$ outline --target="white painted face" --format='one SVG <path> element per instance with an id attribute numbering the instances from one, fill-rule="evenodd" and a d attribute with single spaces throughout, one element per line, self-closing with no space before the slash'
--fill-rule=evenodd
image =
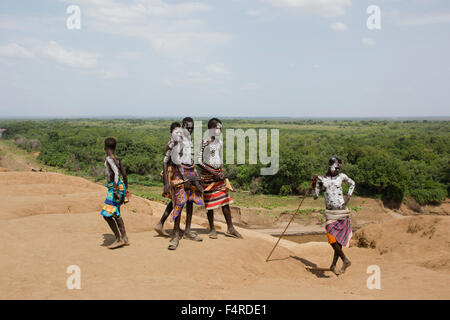
<path id="1" fill-rule="evenodd" d="M 329 167 L 331 174 L 336 175 L 338 174 L 341 168 L 341 165 L 336 159 Z"/>
<path id="2" fill-rule="evenodd" d="M 222 132 L 222 125 L 223 124 L 219 123 L 216 125 L 215 134 L 216 136 L 220 136 Z"/>
<path id="3" fill-rule="evenodd" d="M 180 127 L 176 128 L 172 131 L 172 139 L 177 142 L 181 142 L 183 139 L 184 131 L 185 130 Z"/>
<path id="4" fill-rule="evenodd" d="M 217 137 L 221 135 L 222 131 L 222 124 L 218 123 L 217 124 L 215 128 L 213 128 L 209 129 L 209 135 L 212 136 L 217 136 Z"/>
<path id="5" fill-rule="evenodd" d="M 181 129 L 183 130 L 183 136 L 187 138 L 188 137 L 190 137 L 190 132 L 185 128 Z"/>

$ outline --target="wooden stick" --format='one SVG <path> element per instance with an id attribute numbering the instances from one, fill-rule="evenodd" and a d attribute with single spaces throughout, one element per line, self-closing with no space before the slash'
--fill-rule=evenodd
<path id="1" fill-rule="evenodd" d="M 312 182 L 310 187 L 306 192 L 305 195 L 301 201 L 296 211 L 282 233 L 279 237 L 275 245 L 268 256 L 266 260 L 266 262 L 267 262 L 277 246 L 282 237 L 297 214 L 303 202 L 308 195 L 313 186 L 312 185 L 313 184 Z"/>

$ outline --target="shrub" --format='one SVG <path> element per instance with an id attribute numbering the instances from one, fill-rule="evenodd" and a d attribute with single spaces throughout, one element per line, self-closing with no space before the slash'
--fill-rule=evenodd
<path id="1" fill-rule="evenodd" d="M 438 204 L 445 200 L 447 196 L 447 192 L 446 188 L 442 184 L 432 181 L 428 181 L 422 188 L 418 188 L 410 191 L 410 195 L 421 205 L 432 204 Z"/>
<path id="2" fill-rule="evenodd" d="M 288 195 L 292 194 L 292 189 L 291 185 L 283 185 L 280 189 L 280 190 L 279 194 L 282 195 Z"/>
<path id="3" fill-rule="evenodd" d="M 250 182 L 249 190 L 251 194 L 256 194 L 261 192 L 263 188 L 262 187 L 262 178 L 260 177 L 252 177 L 251 184 Z"/>

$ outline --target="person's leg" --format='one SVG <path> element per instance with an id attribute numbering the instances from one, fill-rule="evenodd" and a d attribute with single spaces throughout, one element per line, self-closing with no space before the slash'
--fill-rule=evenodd
<path id="1" fill-rule="evenodd" d="M 228 204 L 221 207 L 227 224 L 227 231 L 226 235 L 229 236 L 239 238 L 244 238 L 240 234 L 234 227 L 232 223 L 231 212 L 230 206 Z"/>
<path id="2" fill-rule="evenodd" d="M 170 241 L 168 249 L 171 250 L 175 250 L 178 246 L 180 238 L 180 226 L 181 214 L 177 216 L 174 223 L 174 227 L 171 241 Z"/>
<path id="3" fill-rule="evenodd" d="M 346 257 L 342 249 L 342 245 L 337 242 L 335 242 L 331 244 L 336 254 L 340 257 L 343 262 L 343 265 L 340 271 L 340 273 L 344 273 L 345 271 L 351 264 L 350 260 Z"/>
<path id="4" fill-rule="evenodd" d="M 114 249 L 119 247 L 125 244 L 121 239 L 120 234 L 120 232 L 115 220 L 113 217 L 104 217 L 105 220 L 108 224 L 113 232 L 115 237 L 115 241 L 110 245 L 107 247 L 110 249 Z"/>
<path id="5" fill-rule="evenodd" d="M 193 211 L 193 202 L 189 201 L 186 205 L 186 223 L 184 235 L 184 238 L 191 240 L 198 241 L 202 241 L 202 237 L 201 239 L 197 234 L 197 233 L 191 231 L 191 226 Z"/>
<path id="6" fill-rule="evenodd" d="M 185 235 L 188 234 L 190 234 L 191 230 L 191 225 L 193 209 L 193 204 L 190 200 L 186 205 L 186 218 L 185 231 Z"/>
<path id="7" fill-rule="evenodd" d="M 336 266 L 339 256 L 332 243 L 331 245 L 334 251 L 334 254 L 332 263 L 330 267 L 330 270 L 337 275 L 341 274 L 340 273 L 336 268 Z"/>
<path id="8" fill-rule="evenodd" d="M 117 224 L 119 230 L 121 235 L 121 238 L 125 244 L 126 245 L 130 244 L 127 236 L 125 227 L 123 219 L 119 216 L 120 217 L 115 217 Z"/>
<path id="9" fill-rule="evenodd" d="M 164 236 L 168 237 L 170 236 L 163 228 L 163 226 L 168 216 L 169 216 L 173 209 L 173 205 L 172 201 L 170 201 L 165 210 L 160 220 L 156 226 L 155 225 L 154 229 L 160 236 Z"/>
<path id="10" fill-rule="evenodd" d="M 346 269 L 351 265 L 351 261 L 346 257 L 342 249 L 342 245 L 338 243 L 339 249 L 340 247 L 340 252 L 342 252 L 342 256 L 341 254 L 340 256 L 343 262 L 343 264 L 340 270 L 340 273 L 345 273 Z"/>
<path id="11" fill-rule="evenodd" d="M 174 222 L 174 226 L 171 241 L 170 241 L 168 249 L 171 250 L 175 250 L 178 246 L 181 234 L 180 229 L 180 224 L 182 212 L 183 208 L 187 201 L 187 195 L 184 189 L 181 189 L 177 192 L 176 197 L 176 201 L 174 205 L 174 208 L 173 213 L 176 217 Z"/>
<path id="12" fill-rule="evenodd" d="M 212 210 L 208 210 L 207 213 L 207 217 L 208 219 L 210 232 L 208 234 L 209 238 L 213 239 L 217 239 L 217 233 L 215 229 L 214 222 L 214 211 Z"/>

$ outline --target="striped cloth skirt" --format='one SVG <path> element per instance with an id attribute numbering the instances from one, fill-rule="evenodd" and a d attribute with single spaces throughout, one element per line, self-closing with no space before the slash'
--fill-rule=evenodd
<path id="1" fill-rule="evenodd" d="M 205 210 L 211 210 L 227 205 L 234 203 L 229 195 L 226 186 L 225 180 L 214 181 L 214 177 L 207 170 L 202 168 L 201 171 L 203 178 L 204 183 L 203 184 L 204 188 L 209 187 L 211 183 L 212 185 L 208 191 L 205 190 L 203 193 L 203 197 L 205 205 Z M 218 173 L 223 172 L 223 168 L 215 169 L 210 167 L 213 171 Z"/>
<path id="2" fill-rule="evenodd" d="M 337 219 L 329 220 L 327 218 L 326 227 L 328 242 L 331 244 L 337 242 L 344 247 L 348 247 L 350 243 L 350 240 L 352 236 L 352 229 L 349 214 L 344 214 L 345 217 Z M 332 213 L 334 210 L 326 210 L 326 213 Z M 340 213 L 344 210 L 339 210 Z"/>

